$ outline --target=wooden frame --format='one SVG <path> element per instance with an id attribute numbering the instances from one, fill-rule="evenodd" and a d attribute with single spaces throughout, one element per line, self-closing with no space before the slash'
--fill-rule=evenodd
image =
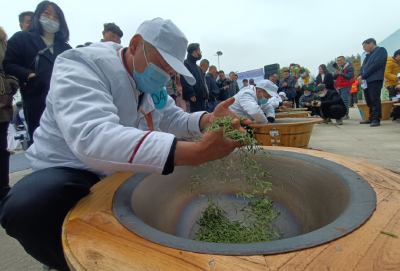
<path id="1" fill-rule="evenodd" d="M 64 251 L 71 270 L 105 270 L 109 271 L 140 270 L 264 270 L 272 271 L 297 270 L 378 270 L 400 270 L 400 239 L 381 233 L 380 230 L 400 234 L 400 175 L 374 165 L 343 156 L 324 152 L 294 148 L 266 147 L 266 149 L 286 151 L 308 154 L 335 162 L 356 171 L 372 185 L 377 195 L 377 209 L 371 217 L 362 227 L 340 239 L 317 247 L 289 253 L 265 256 L 261 255 L 249 256 L 228 256 L 201 254 L 177 250 L 152 243 L 135 235 L 124 228 L 113 215 L 112 208 L 112 198 L 117 188 L 134 173 L 119 172 L 105 179 L 93 186 L 89 195 L 81 200 L 70 212 L 64 222 L 62 236 Z"/>

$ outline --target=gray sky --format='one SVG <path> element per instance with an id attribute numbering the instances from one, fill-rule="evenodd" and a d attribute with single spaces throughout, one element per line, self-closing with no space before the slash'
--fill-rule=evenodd
<path id="1" fill-rule="evenodd" d="M 293 1 L 285 0 L 209 1 L 191 1 L 121 0 L 117 1 L 83 0 L 57 0 L 56 2 L 64 12 L 70 31 L 70 43 L 72 47 L 89 41 L 96 42 L 102 38 L 103 22 L 115 22 L 123 31 L 122 45 L 127 46 L 139 25 L 145 20 L 159 17 L 172 20 L 187 36 L 189 43 L 199 42 L 204 57 L 212 64 L 217 65 L 216 51 L 223 51 L 220 68 L 227 72 L 232 71 L 244 71 L 260 68 L 267 64 L 278 63 L 283 67 L 293 63 L 301 64 L 315 74 L 320 64 L 324 64 L 339 55 L 348 55 L 362 53 L 361 42 L 368 38 L 375 38 L 378 43 L 400 28 L 398 16 L 400 0 L 366 0 L 362 1 L 348 0 L 320 1 L 314 0 Z M 18 14 L 23 11 L 34 10 L 39 1 L 27 0 L 14 0 L 2 5 L 0 23 L 10 38 L 19 29 Z"/>

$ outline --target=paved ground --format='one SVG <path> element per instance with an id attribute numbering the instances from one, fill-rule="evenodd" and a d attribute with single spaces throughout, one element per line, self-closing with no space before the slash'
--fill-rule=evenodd
<path id="1" fill-rule="evenodd" d="M 400 146 L 399 142 L 400 136 L 400 122 L 382 121 L 380 127 L 372 128 L 367 125 L 362 125 L 358 124 L 361 118 L 357 108 L 350 108 L 350 120 L 345 120 L 344 125 L 338 126 L 334 124 L 325 124 L 315 125 L 310 143 L 311 148 L 324 151 L 343 155 L 355 158 L 393 170 L 400 171 Z M 0 270 L 5 271 L 36 271 L 43 270 L 42 265 L 36 261 L 25 252 L 18 242 L 6 235 L 5 231 L 0 226 Z M 10 174 L 10 184 L 13 185 L 24 176 L 30 173 L 30 169 Z"/>

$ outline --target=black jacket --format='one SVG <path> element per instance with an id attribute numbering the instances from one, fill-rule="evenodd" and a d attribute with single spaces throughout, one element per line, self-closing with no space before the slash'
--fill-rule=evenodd
<path id="1" fill-rule="evenodd" d="M 329 90 L 328 88 L 327 93 L 324 97 L 319 97 L 319 99 L 321 102 L 321 107 L 322 109 L 327 108 L 333 105 L 340 105 L 345 109 L 343 110 L 347 111 L 347 109 L 343 100 L 340 96 L 339 93 L 335 90 Z"/>
<path id="2" fill-rule="evenodd" d="M 278 94 L 280 92 L 285 92 L 286 94 L 290 93 L 290 95 L 292 95 L 291 93 L 296 83 L 296 82 L 295 78 L 291 77 L 281 79 L 279 82 L 278 90 Z M 286 87 L 283 87 L 283 85 L 286 81 L 287 85 Z"/>
<path id="3" fill-rule="evenodd" d="M 333 78 L 333 75 L 331 73 L 325 74 L 324 79 L 322 82 L 322 78 L 321 74 L 318 74 L 316 78 L 316 82 L 315 86 L 318 86 L 320 83 L 325 84 L 326 88 L 329 90 L 335 90 Z"/>
<path id="4" fill-rule="evenodd" d="M 220 101 L 224 101 L 228 99 L 230 96 L 230 87 L 226 89 L 224 88 L 226 85 L 230 85 L 230 81 L 226 80 L 228 79 L 226 77 L 225 79 L 221 81 L 219 78 L 216 82 L 219 88 L 220 96 L 219 94 L 219 99 Z"/>
<path id="5" fill-rule="evenodd" d="M 209 90 L 209 102 L 214 102 L 218 100 L 220 94 L 219 89 L 214 78 L 212 74 L 208 73 L 206 76 L 206 83 Z"/>
<path id="6" fill-rule="evenodd" d="M 364 60 L 360 71 L 359 76 L 362 76 L 363 80 L 366 80 L 368 84 L 368 82 L 376 81 L 380 80 L 384 80 L 384 73 L 385 71 L 388 54 L 385 48 L 381 47 L 376 47 L 375 49 L 368 54 L 366 56 Z"/>
<path id="7" fill-rule="evenodd" d="M 181 82 L 183 95 L 183 99 L 187 101 L 189 101 L 191 97 L 195 96 L 197 101 L 198 100 L 204 100 L 208 99 L 208 95 L 206 86 L 205 81 L 205 77 L 201 69 L 196 63 L 197 60 L 191 55 L 187 54 L 187 59 L 185 59 L 184 64 L 186 67 L 196 80 L 196 82 L 193 86 L 189 84 L 188 83 L 182 75 L 181 78 Z"/>
<path id="8" fill-rule="evenodd" d="M 35 69 L 35 65 L 34 60 L 39 51 L 47 47 L 42 38 L 36 31 L 31 30 L 29 31 L 21 31 L 14 34 L 8 42 L 8 45 L 3 65 L 6 74 L 9 74 L 19 79 L 21 85 L 27 83 L 26 87 L 22 94 L 24 101 L 37 101 L 44 104 L 49 88 L 54 62 L 57 56 L 63 52 L 72 48 L 69 44 L 62 42 L 59 43 L 53 47 L 54 53 L 51 53 L 50 50 L 46 50 L 43 55 L 40 55 L 37 72 Z M 36 73 L 36 76 L 30 78 L 28 83 L 28 76 L 32 73 Z M 56 39 L 54 43 L 58 43 Z"/>

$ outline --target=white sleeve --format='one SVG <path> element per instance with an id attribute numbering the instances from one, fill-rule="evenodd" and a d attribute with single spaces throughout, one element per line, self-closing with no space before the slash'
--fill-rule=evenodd
<path id="1" fill-rule="evenodd" d="M 164 114 L 159 126 L 162 131 L 173 134 L 178 138 L 189 137 L 202 136 L 199 125 L 200 119 L 203 114 L 207 113 L 206 111 L 196 112 L 191 114 L 184 112 L 181 108 L 176 106 L 175 102 L 172 98 L 168 96 L 168 101 L 166 106 L 164 110 Z"/>
<path id="2" fill-rule="evenodd" d="M 117 108 L 113 103 L 113 98 L 109 92 L 110 87 L 118 77 L 108 81 L 103 73 L 96 64 L 91 60 L 72 52 L 72 53 L 60 55 L 57 59 L 54 67 L 48 99 L 53 102 L 53 115 L 67 144 L 76 157 L 91 168 L 109 171 L 125 171 L 162 173 L 174 138 L 172 134 L 157 132 L 142 131 L 132 127 L 125 127 L 119 124 L 119 118 L 117 114 Z"/>
<path id="3" fill-rule="evenodd" d="M 268 103 L 263 105 L 262 104 L 261 108 L 266 115 L 267 117 L 271 117 L 275 118 L 275 110 L 272 104 Z"/>
<path id="4" fill-rule="evenodd" d="M 242 107 L 247 113 L 249 115 L 258 123 L 268 123 L 268 121 L 263 112 L 261 109 L 260 105 L 256 102 L 253 96 L 249 93 L 244 92 L 241 97 L 240 100 L 240 104 Z"/>

